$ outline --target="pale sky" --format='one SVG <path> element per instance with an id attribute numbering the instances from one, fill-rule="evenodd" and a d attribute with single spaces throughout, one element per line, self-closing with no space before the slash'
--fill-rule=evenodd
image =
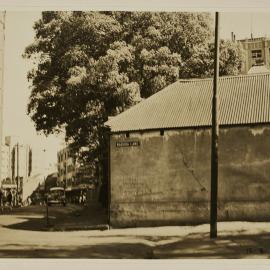
<path id="1" fill-rule="evenodd" d="M 221 13 L 220 20 L 220 36 L 224 38 L 231 38 L 231 32 L 234 32 L 236 36 L 236 39 L 250 38 L 251 34 L 251 28 L 253 33 L 253 37 L 262 37 L 266 36 L 270 37 L 270 12 L 268 13 Z"/>
<path id="2" fill-rule="evenodd" d="M 63 146 L 63 140 L 54 136 L 47 137 L 37 135 L 33 123 L 27 115 L 26 110 L 28 100 L 30 93 L 29 83 L 26 78 L 27 71 L 31 68 L 30 62 L 22 58 L 22 54 L 26 46 L 32 42 L 34 37 L 34 32 L 32 28 L 33 24 L 40 16 L 40 12 L 36 11 L 35 12 L 20 11 L 16 12 L 7 12 L 6 17 L 6 32 L 5 55 L 4 82 L 4 135 L 16 135 L 21 137 L 22 141 L 29 144 L 34 148 L 42 150 L 43 149 L 47 150 L 41 159 L 43 167 L 48 167 L 48 163 L 56 163 L 56 152 Z M 241 39 L 249 37 L 252 29 L 254 38 L 266 35 L 270 37 L 270 13 L 259 14 L 243 13 L 222 13 L 220 21 L 220 36 L 223 38 L 230 38 L 232 30 L 235 34 L 237 39 Z"/>
<path id="3" fill-rule="evenodd" d="M 13 135 L 19 136 L 21 142 L 31 145 L 33 149 L 33 159 L 38 160 L 40 169 L 48 168 L 49 164 L 56 163 L 56 157 L 57 150 L 63 146 L 61 144 L 62 140 L 53 136 L 47 138 L 43 135 L 38 136 L 34 128 L 34 124 L 26 113 L 30 91 L 29 84 L 27 80 L 27 72 L 31 67 L 30 61 L 22 58 L 24 48 L 32 42 L 34 37 L 34 32 L 32 28 L 33 24 L 40 16 L 40 12 L 26 12 L 21 11 L 17 12 L 6 12 L 6 28 L 5 51 L 4 82 L 4 126 L 3 130 L 4 136 Z"/>

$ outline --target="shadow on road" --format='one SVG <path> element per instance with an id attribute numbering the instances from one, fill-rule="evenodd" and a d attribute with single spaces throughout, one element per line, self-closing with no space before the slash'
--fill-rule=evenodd
<path id="1" fill-rule="evenodd" d="M 112 243 L 110 239 L 107 243 L 97 243 L 93 240 L 91 245 L 63 246 L 54 247 L 48 246 L 41 247 L 36 245 L 27 245 L 21 246 L 12 244 L 5 246 L 5 249 L 0 249 L 0 257 L 19 258 L 78 258 L 101 259 L 182 259 L 186 258 L 201 259 L 205 258 L 212 259 L 219 259 L 264 258 L 270 258 L 269 248 L 270 246 L 270 234 L 262 234 L 254 236 L 247 235 L 243 235 L 220 237 L 215 240 L 210 240 L 208 234 L 200 233 L 181 238 L 176 236 L 166 237 L 153 237 L 155 238 L 141 236 L 136 238 L 136 244 L 127 235 L 125 240 L 129 239 L 128 243 L 122 243 L 123 238 L 119 237 L 119 243 L 115 238 Z"/>
<path id="2" fill-rule="evenodd" d="M 82 228 L 86 228 L 89 226 L 93 226 L 106 223 L 106 217 L 107 219 L 106 211 L 97 204 L 93 204 L 86 207 L 82 206 L 74 205 L 70 205 L 66 207 L 59 206 L 55 206 L 49 207 L 49 226 L 47 226 L 46 209 L 45 207 L 36 206 L 30 207 L 26 207 L 18 209 L 14 209 L 13 213 L 8 213 L 8 216 L 11 216 L 15 221 L 10 224 L 4 225 L 3 227 L 11 229 L 23 230 L 36 231 L 52 230 L 61 231 L 67 230 L 70 228 L 75 227 L 78 229 Z"/>
<path id="3" fill-rule="evenodd" d="M 1 227 L 12 229 L 21 230 L 44 231 L 46 227 L 46 220 L 42 217 L 43 218 L 39 217 L 19 216 L 16 216 L 17 223 L 16 223 L 9 225 L 5 225 Z"/>
<path id="4" fill-rule="evenodd" d="M 154 258 L 166 258 L 170 259 L 183 258 L 212 258 L 219 259 L 217 258 L 229 259 L 252 258 L 270 258 L 270 233 L 262 233 L 258 235 L 247 235 L 239 233 L 238 235 L 231 235 L 228 232 L 227 236 L 221 236 L 216 239 L 210 239 L 208 233 L 194 233 L 196 234 L 191 234 L 184 238 L 167 244 L 161 244 L 156 246 L 154 253 Z"/>
<path id="5" fill-rule="evenodd" d="M 84 258 L 107 259 L 144 259 L 149 259 L 153 258 L 153 253 L 152 249 L 148 246 L 144 244 L 120 243 L 109 243 L 107 244 L 98 244 L 89 246 L 85 245 L 77 247 L 65 247 L 49 249 L 42 249 L 38 247 L 32 246 L 22 246 L 21 249 L 18 245 L 14 248 L 5 247 L 5 250 L 0 250 L 0 258 L 19 258 L 17 257 L 24 258 Z"/>
<path id="6" fill-rule="evenodd" d="M 270 235 L 268 223 L 263 224 L 250 222 L 246 223 L 233 222 L 231 223 L 225 223 L 220 225 L 219 235 L 217 239 L 209 239 L 209 233 L 205 225 L 183 227 L 175 227 L 172 234 L 169 227 L 148 230 L 143 228 L 135 229 L 118 229 L 107 232 L 109 233 L 89 234 L 83 231 L 80 235 L 69 233 L 55 233 L 44 236 L 47 241 L 42 241 L 37 245 L 38 241 L 29 239 L 21 240 L 20 244 L 24 242 L 25 244 L 20 246 L 15 238 L 13 242 L 6 240 L 9 245 L 0 246 L 0 257 L 21 258 L 71 258 L 132 259 L 157 259 L 210 258 L 236 259 L 245 258 L 270 258 Z M 53 227 L 60 231 L 64 230 L 75 225 L 80 227 L 102 224 L 106 219 L 106 212 L 98 206 L 94 205 L 87 207 L 83 207 L 75 205 L 70 205 L 66 207 L 50 207 L 49 211 L 50 215 L 50 222 Z M 12 229 L 17 230 L 42 231 L 47 230 L 46 225 L 45 208 L 32 207 L 28 208 L 16 209 L 13 213 L 5 215 L 1 226 L 10 229 L 4 232 L 13 235 Z M 62 240 L 70 236 L 77 241 L 68 243 Z M 22 236 L 24 232 L 17 234 Z"/>

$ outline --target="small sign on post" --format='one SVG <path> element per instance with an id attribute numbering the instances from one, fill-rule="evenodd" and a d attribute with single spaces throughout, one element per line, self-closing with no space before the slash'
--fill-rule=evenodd
<path id="1" fill-rule="evenodd" d="M 48 203 L 48 194 L 46 197 L 46 224 L 48 228 L 50 226 L 49 215 L 49 210 L 48 206 L 49 208 Z"/>

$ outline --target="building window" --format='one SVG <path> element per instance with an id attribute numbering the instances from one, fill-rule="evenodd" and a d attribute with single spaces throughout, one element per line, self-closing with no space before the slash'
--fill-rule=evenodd
<path id="1" fill-rule="evenodd" d="M 128 132 L 126 132 L 126 138 L 129 138 L 130 137 L 130 133 Z"/>
<path id="2" fill-rule="evenodd" d="M 164 130 L 162 128 L 160 131 L 160 135 L 163 136 L 164 136 Z"/>
<path id="3" fill-rule="evenodd" d="M 251 51 L 252 53 L 252 58 L 261 58 L 262 56 L 262 51 L 260 50 L 253 50 Z"/>

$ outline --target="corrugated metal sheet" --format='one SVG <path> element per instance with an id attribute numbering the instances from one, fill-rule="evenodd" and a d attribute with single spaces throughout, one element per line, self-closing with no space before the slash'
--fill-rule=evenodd
<path id="1" fill-rule="evenodd" d="M 213 79 L 197 79 L 195 80 L 181 80 L 174 83 L 152 96 L 124 112 L 106 122 L 106 125 L 110 126 L 112 132 L 130 131 L 156 129 L 211 126 L 211 111 L 212 103 Z M 219 120 L 222 125 L 252 124 L 261 123 L 270 123 L 270 73 L 223 77 L 219 78 L 219 95 L 220 99 L 219 104 L 220 111 Z"/>
<path id="2" fill-rule="evenodd" d="M 252 74 L 265 73 L 270 72 L 270 70 L 264 65 L 260 65 L 262 66 L 252 66 L 247 73 L 248 74 Z"/>

